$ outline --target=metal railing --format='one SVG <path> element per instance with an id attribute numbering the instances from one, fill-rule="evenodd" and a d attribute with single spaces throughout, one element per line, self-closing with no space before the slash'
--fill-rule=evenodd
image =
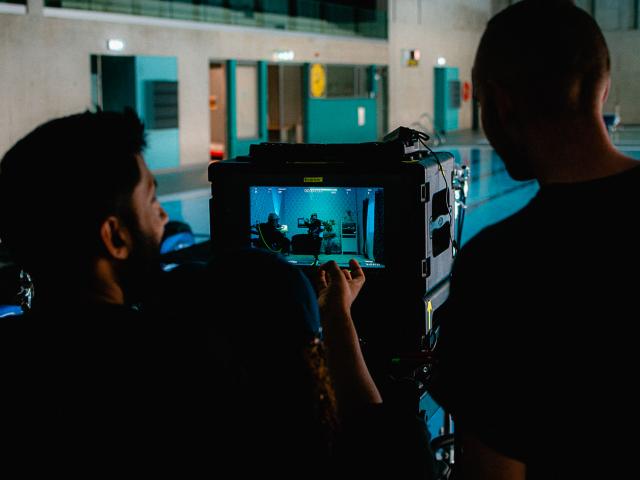
<path id="1" fill-rule="evenodd" d="M 140 0 L 45 0 L 45 6 L 52 7 L 85 10 L 214 23 L 336 35 L 387 39 L 387 12 L 334 4 L 315 0 Z"/>

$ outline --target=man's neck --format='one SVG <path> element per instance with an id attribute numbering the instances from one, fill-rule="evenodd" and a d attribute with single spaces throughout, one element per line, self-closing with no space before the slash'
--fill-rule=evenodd
<path id="1" fill-rule="evenodd" d="M 41 308 L 47 308 L 61 306 L 88 304 L 108 304 L 123 305 L 125 301 L 124 292 L 119 284 L 113 267 L 107 260 L 99 259 L 95 263 L 90 273 L 85 275 L 75 274 L 69 274 L 69 272 L 63 272 L 34 279 L 35 291 L 34 304 Z"/>
<path id="2" fill-rule="evenodd" d="M 535 175 L 541 185 L 560 183 L 574 183 L 592 180 L 617 174 L 639 165 L 637 161 L 625 156 L 618 151 L 612 143 L 603 123 L 595 119 L 576 119 L 576 120 L 542 126 L 530 129 L 527 133 L 528 156 L 534 168 Z"/>
<path id="3" fill-rule="evenodd" d="M 124 292 L 118 280 L 117 274 L 113 264 L 108 260 L 104 258 L 100 258 L 95 261 L 92 294 L 94 301 L 102 303 L 121 304 L 125 304 L 125 297 Z"/>

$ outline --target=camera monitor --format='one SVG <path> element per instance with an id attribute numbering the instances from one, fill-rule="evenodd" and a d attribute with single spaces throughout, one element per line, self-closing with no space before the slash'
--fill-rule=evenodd
<path id="1" fill-rule="evenodd" d="M 302 266 L 308 266 L 333 260 L 341 267 L 348 267 L 350 258 L 356 259 L 363 268 L 384 268 L 384 189 L 379 187 L 317 186 L 303 186 L 251 185 L 249 189 L 249 214 L 251 225 L 251 246 L 266 249 L 283 254 L 288 262 Z"/>
<path id="2" fill-rule="evenodd" d="M 366 270 L 367 283 L 354 306 L 354 318 L 363 319 L 358 331 L 380 349 L 399 352 L 415 349 L 426 330 L 431 313 L 425 302 L 425 295 L 438 289 L 448 278 L 453 257 L 452 236 L 452 214 L 453 156 L 445 153 L 432 154 L 411 143 L 391 141 L 386 143 L 327 145 L 303 145 L 267 144 L 253 145 L 249 156 L 213 163 L 209 166 L 212 194 L 210 201 L 212 253 L 222 255 L 239 248 L 260 248 L 274 251 L 309 275 L 315 275 L 315 266 L 333 260 L 345 268 L 352 257 Z M 430 295 L 432 309 L 438 306 Z"/>

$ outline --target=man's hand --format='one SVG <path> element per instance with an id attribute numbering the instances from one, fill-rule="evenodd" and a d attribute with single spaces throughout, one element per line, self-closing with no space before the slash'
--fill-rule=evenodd
<path id="1" fill-rule="evenodd" d="M 354 258 L 349 261 L 350 269 L 340 269 L 335 261 L 330 261 L 320 266 L 316 280 L 316 286 L 318 294 L 318 301 L 321 311 L 326 312 L 349 312 L 352 304 L 358 295 L 365 281 L 365 276 L 363 271 L 359 264 Z"/>

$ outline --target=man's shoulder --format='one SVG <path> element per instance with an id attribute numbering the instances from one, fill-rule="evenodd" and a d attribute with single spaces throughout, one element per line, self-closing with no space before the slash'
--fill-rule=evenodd
<path id="1" fill-rule="evenodd" d="M 491 252 L 506 252 L 522 246 L 521 242 L 527 240 L 526 231 L 530 229 L 535 216 L 535 206 L 529 204 L 519 211 L 498 222 L 485 227 L 478 233 L 465 243 L 458 255 L 466 260 L 491 259 Z"/>

